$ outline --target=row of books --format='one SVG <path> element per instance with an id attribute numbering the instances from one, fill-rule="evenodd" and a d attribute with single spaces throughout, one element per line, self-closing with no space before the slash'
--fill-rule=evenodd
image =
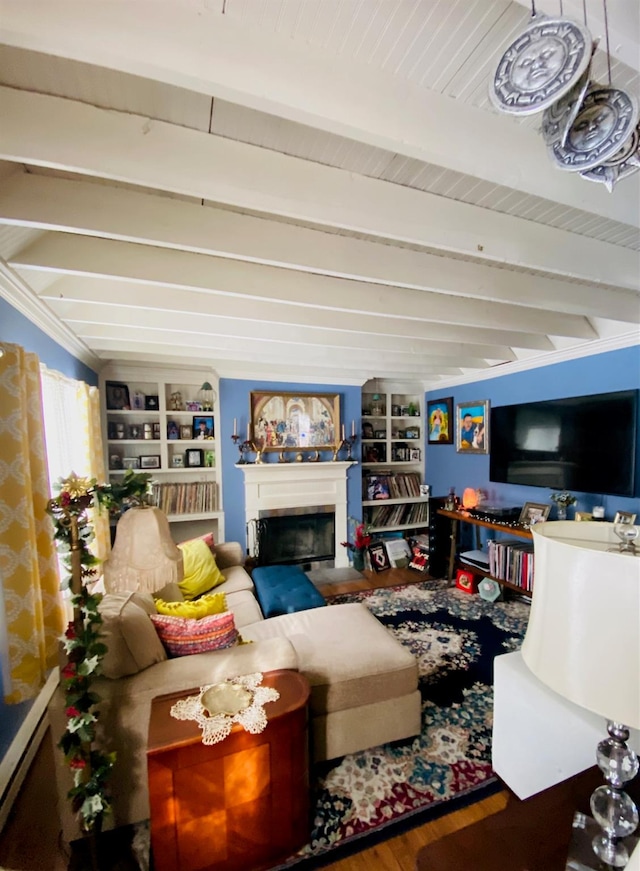
<path id="1" fill-rule="evenodd" d="M 428 523 L 428 503 L 399 504 L 383 505 L 370 508 L 370 516 L 367 524 L 373 527 L 396 526 L 417 523 Z"/>
<path id="2" fill-rule="evenodd" d="M 364 499 L 368 501 L 401 498 L 412 498 L 420 496 L 421 477 L 417 472 L 398 473 L 386 472 L 381 474 L 370 474 L 364 477 Z"/>
<path id="3" fill-rule="evenodd" d="M 208 481 L 206 482 L 182 482 L 153 484 L 153 492 L 154 504 L 168 515 L 181 514 L 204 513 L 217 511 L 217 489 L 216 482 Z"/>
<path id="4" fill-rule="evenodd" d="M 531 591 L 533 587 L 534 559 L 533 546 L 531 542 L 502 541 L 488 540 L 489 571 L 492 576 L 500 580 L 504 580 L 527 591 Z"/>

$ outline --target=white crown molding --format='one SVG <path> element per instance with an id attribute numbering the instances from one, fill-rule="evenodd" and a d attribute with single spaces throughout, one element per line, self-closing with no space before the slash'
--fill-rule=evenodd
<path id="1" fill-rule="evenodd" d="M 610 351 L 640 345 L 640 331 L 636 330 L 631 332 L 590 342 L 577 346 L 552 352 L 545 352 L 541 355 L 522 360 L 510 362 L 480 372 L 476 372 L 450 379 L 443 379 L 436 382 L 431 382 L 426 385 L 426 391 L 439 390 L 470 383 L 479 382 L 551 365 L 575 359 L 593 356 Z"/>
<path id="2" fill-rule="evenodd" d="M 18 311 L 58 344 L 98 374 L 103 365 L 103 361 L 89 349 L 87 345 L 74 334 L 69 327 L 60 321 L 38 297 L 7 265 L 4 261 L 0 259 L 0 295 Z"/>

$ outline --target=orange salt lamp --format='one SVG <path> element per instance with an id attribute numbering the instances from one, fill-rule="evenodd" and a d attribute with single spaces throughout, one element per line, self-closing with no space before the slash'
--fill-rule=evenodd
<path id="1" fill-rule="evenodd" d="M 463 508 L 468 509 L 475 508 L 478 504 L 478 494 L 476 490 L 472 488 L 465 488 L 463 493 L 462 502 Z"/>

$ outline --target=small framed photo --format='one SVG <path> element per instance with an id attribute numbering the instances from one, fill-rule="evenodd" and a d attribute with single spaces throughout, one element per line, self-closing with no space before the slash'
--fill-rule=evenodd
<path id="1" fill-rule="evenodd" d="M 199 401 L 186 401 L 186 410 L 191 412 L 196 411 L 202 411 L 202 403 Z"/>
<path id="2" fill-rule="evenodd" d="M 145 410 L 150 410 L 154 411 L 159 409 L 159 397 L 156 395 L 146 395 L 145 398 L 145 405 L 144 403 Z"/>
<path id="3" fill-rule="evenodd" d="M 191 440 L 193 437 L 193 430 L 191 425 L 180 425 L 180 439 L 185 440 Z"/>
<path id="4" fill-rule="evenodd" d="M 412 448 L 409 453 L 409 457 L 410 461 L 421 461 L 421 449 L 417 448 Z"/>
<path id="5" fill-rule="evenodd" d="M 145 410 L 145 395 L 140 391 L 135 391 L 133 395 L 132 408 L 135 410 Z"/>
<path id="6" fill-rule="evenodd" d="M 391 567 L 388 553 L 383 542 L 378 542 L 367 546 L 372 568 L 375 572 L 380 572 L 389 569 Z"/>
<path id="7" fill-rule="evenodd" d="M 123 466 L 121 454 L 111 454 L 109 457 L 109 468 L 112 470 L 122 470 Z"/>
<path id="8" fill-rule="evenodd" d="M 614 524 L 634 525 L 637 514 L 628 512 L 617 511 L 614 518 Z"/>
<path id="9" fill-rule="evenodd" d="M 185 465 L 188 467 L 202 467 L 204 464 L 204 451 L 201 449 L 188 449 L 185 453 Z"/>
<path id="10" fill-rule="evenodd" d="M 410 427 L 405 429 L 403 438 L 407 439 L 420 439 L 420 431 L 419 427 Z"/>
<path id="11" fill-rule="evenodd" d="M 198 440 L 213 439 L 214 437 L 214 419 L 212 415 L 210 416 L 202 415 L 193 417 L 193 438 Z"/>
<path id="12" fill-rule="evenodd" d="M 456 573 L 455 584 L 457 588 L 466 593 L 473 594 L 477 592 L 477 577 L 471 570 L 458 569 Z"/>
<path id="13" fill-rule="evenodd" d="M 160 423 L 155 421 L 152 425 L 153 437 L 153 439 L 160 439 Z"/>
<path id="14" fill-rule="evenodd" d="M 518 521 L 520 525 L 531 526 L 546 520 L 550 514 L 551 506 L 544 503 L 540 503 L 526 502 L 522 509 Z"/>
<path id="15" fill-rule="evenodd" d="M 456 451 L 463 453 L 487 454 L 489 450 L 489 435 L 488 431 L 489 421 L 489 400 L 483 400 L 456 404 Z"/>
<path id="16" fill-rule="evenodd" d="M 172 468 L 180 468 L 184 467 L 184 458 L 182 454 L 174 454 L 172 457 Z"/>
<path id="17" fill-rule="evenodd" d="M 140 457 L 140 469 L 160 469 L 160 455 L 144 455 Z"/>
<path id="18" fill-rule="evenodd" d="M 204 450 L 204 466 L 208 468 L 213 468 L 215 465 L 215 452 L 212 450 Z"/>
<path id="19" fill-rule="evenodd" d="M 143 429 L 142 425 L 138 424 L 133 424 L 128 427 L 128 439 L 136 440 L 143 438 Z"/>
<path id="20" fill-rule="evenodd" d="M 453 444 L 453 397 L 432 400 L 427 402 L 427 440 L 428 444 L 432 444 L 449 445 Z"/>
<path id="21" fill-rule="evenodd" d="M 174 440 L 179 439 L 180 435 L 180 429 L 178 424 L 174 421 L 169 421 L 167 424 L 167 438 L 170 440 Z"/>
<path id="22" fill-rule="evenodd" d="M 372 424 L 368 422 L 362 422 L 362 439 L 370 439 L 374 438 L 374 430 Z"/>
<path id="23" fill-rule="evenodd" d="M 139 469 L 139 457 L 124 457 L 122 460 L 122 468 L 125 470 L 132 469 L 130 470 Z"/>
<path id="24" fill-rule="evenodd" d="M 108 410 L 128 410 L 131 408 L 129 390 L 126 384 L 118 382 L 107 381 L 105 386 L 106 390 L 106 405 Z"/>
<path id="25" fill-rule="evenodd" d="M 376 430 L 375 433 L 375 438 L 378 439 L 385 439 L 386 437 L 386 431 L 384 430 Z"/>

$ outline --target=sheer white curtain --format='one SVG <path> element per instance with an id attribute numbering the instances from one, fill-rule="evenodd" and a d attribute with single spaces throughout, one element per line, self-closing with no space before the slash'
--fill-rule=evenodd
<path id="1" fill-rule="evenodd" d="M 95 478 L 98 483 L 106 483 L 106 478 L 100 426 L 99 390 L 81 381 L 77 381 L 41 365 L 42 390 L 47 456 L 50 480 L 52 484 L 74 472 L 80 477 Z M 108 521 L 106 514 L 99 515 L 95 510 L 92 515 L 95 538 L 91 548 L 97 557 L 104 559 L 108 556 L 110 545 Z"/>

